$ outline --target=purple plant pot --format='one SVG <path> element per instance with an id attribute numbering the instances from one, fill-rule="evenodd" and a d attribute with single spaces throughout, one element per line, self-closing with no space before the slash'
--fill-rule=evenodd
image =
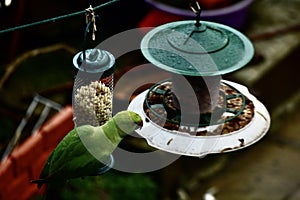
<path id="1" fill-rule="evenodd" d="M 202 10 L 201 15 L 201 20 L 208 21 L 216 22 L 219 23 L 224 24 L 237 29 L 241 29 L 244 25 L 246 20 L 249 8 L 249 7 L 253 1 L 254 0 L 242 0 L 240 1 L 227 7 L 211 10 Z M 170 13 L 185 17 L 189 19 L 191 18 L 195 18 L 195 15 L 191 10 L 183 9 L 171 6 L 160 2 L 156 0 L 144 0 L 148 3 L 154 7 L 160 10 Z"/>

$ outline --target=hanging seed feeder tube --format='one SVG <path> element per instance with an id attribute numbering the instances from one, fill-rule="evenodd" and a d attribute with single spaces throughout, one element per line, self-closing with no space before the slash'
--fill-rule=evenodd
<path id="1" fill-rule="evenodd" d="M 83 51 L 76 54 L 73 58 L 73 65 L 78 71 L 74 81 L 72 101 L 74 116 L 73 120 L 76 128 L 77 127 L 85 125 L 90 125 L 97 127 L 106 123 L 112 116 L 113 93 L 115 62 L 115 57 L 109 52 L 98 48 L 88 49 L 86 47 L 87 34 L 91 26 L 92 30 L 92 40 L 95 40 L 96 24 L 96 18 L 100 17 L 94 13 L 92 6 L 90 6 L 86 11 L 86 23 L 87 23 L 84 35 L 83 46 Z M 112 168 L 115 162 L 112 153 L 110 155 L 99 160 L 102 164 L 99 163 L 99 169 L 89 175 L 91 176 L 96 176 L 104 174 Z M 90 149 L 90 153 L 97 158 L 97 154 Z M 83 145 L 89 145 L 85 141 L 81 138 Z M 82 135 L 78 133 L 79 138 Z M 85 147 L 89 150 L 88 146 Z"/>
<path id="2" fill-rule="evenodd" d="M 107 51 L 94 48 L 96 49 L 88 49 L 78 53 L 73 58 L 73 64 L 78 70 L 78 72 L 74 82 L 73 93 L 73 102 L 74 116 L 73 120 L 76 127 L 89 124 L 89 125 L 98 126 L 102 125 L 112 117 L 113 86 L 114 77 L 115 59 L 111 53 Z M 100 160 L 105 164 L 90 176 L 97 176 L 105 173 L 113 167 L 114 163 L 113 155 L 111 155 L 105 160 Z"/>
<path id="3" fill-rule="evenodd" d="M 74 85 L 74 92 L 73 103 L 75 111 L 74 121 L 77 126 L 81 125 L 88 124 L 96 126 L 104 124 L 112 115 L 113 82 L 114 74 L 115 59 L 113 55 L 109 52 L 104 50 L 98 49 L 88 49 L 83 52 L 80 52 L 75 55 L 73 59 L 73 63 L 76 68 L 79 69 L 76 78 Z"/>
<path id="4" fill-rule="evenodd" d="M 152 146 L 172 153 L 191 156 L 200 156 L 210 153 L 217 153 L 240 149 L 253 143 L 262 137 L 268 130 L 270 123 L 270 116 L 265 108 L 244 86 L 221 79 L 221 75 L 235 71 L 245 66 L 252 58 L 254 54 L 254 49 L 250 40 L 240 32 L 230 27 L 221 24 L 199 20 L 198 12 L 196 22 L 192 20 L 180 21 L 165 24 L 155 28 L 147 33 L 141 42 L 141 50 L 146 59 L 157 67 L 172 73 L 171 78 L 155 85 L 139 95 L 130 103 L 129 108 L 144 116 L 146 122 L 143 128 L 137 132 L 146 139 L 148 143 Z"/>

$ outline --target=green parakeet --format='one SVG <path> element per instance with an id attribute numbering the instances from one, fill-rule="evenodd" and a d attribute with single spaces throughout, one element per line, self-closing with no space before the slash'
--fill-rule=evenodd
<path id="1" fill-rule="evenodd" d="M 82 177 L 91 175 L 101 168 L 114 150 L 125 136 L 129 133 L 142 126 L 143 122 L 140 116 L 134 112 L 130 111 L 121 111 L 101 126 L 95 127 L 88 125 L 83 125 L 75 128 L 66 135 L 53 151 L 46 162 L 38 180 L 34 180 L 30 181 L 37 184 L 39 189 L 43 184 L 58 181 L 64 181 L 69 179 Z"/>

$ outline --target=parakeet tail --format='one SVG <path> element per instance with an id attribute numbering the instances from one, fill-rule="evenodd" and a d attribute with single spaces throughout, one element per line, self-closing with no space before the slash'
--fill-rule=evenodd
<path id="1" fill-rule="evenodd" d="M 40 179 L 36 180 L 32 180 L 29 182 L 36 184 L 37 184 L 38 189 L 39 189 L 44 185 L 42 184 L 47 184 L 45 190 L 45 191 L 42 197 L 42 200 L 49 200 L 54 199 L 53 193 L 52 195 L 51 193 L 51 189 L 49 188 L 52 188 L 50 183 L 45 179 Z M 55 192 L 54 195 L 56 194 Z"/>

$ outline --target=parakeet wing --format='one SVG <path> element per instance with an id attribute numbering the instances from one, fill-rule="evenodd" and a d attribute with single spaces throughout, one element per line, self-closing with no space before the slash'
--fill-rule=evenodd
<path id="1" fill-rule="evenodd" d="M 95 170 L 104 165 L 96 159 L 87 149 L 82 141 L 83 137 L 78 134 L 79 133 L 82 135 L 92 136 L 94 132 L 94 127 L 87 125 L 80 127 L 76 128 L 69 133 L 59 144 L 53 152 L 49 159 L 50 164 L 49 168 L 46 164 L 45 173 L 42 172 L 43 178 L 51 177 L 53 179 L 67 179 L 84 176 L 88 175 L 93 172 L 88 170 Z M 98 148 L 103 150 L 101 140 L 96 140 L 99 138 L 94 138 L 92 137 L 94 141 L 95 145 L 94 146 Z M 90 144 L 89 148 L 94 148 Z M 92 151 L 94 149 L 88 149 Z M 98 134 L 101 135 L 101 133 Z"/>
<path id="2" fill-rule="evenodd" d="M 51 154 L 46 163 L 44 167 L 40 176 L 40 180 L 55 181 L 66 180 L 72 178 L 80 177 L 88 175 L 102 166 L 104 165 L 96 159 L 91 155 L 82 142 L 78 134 L 78 131 L 83 132 L 88 135 L 93 132 L 93 127 L 88 125 L 82 127 L 73 129 L 72 131 L 67 134 L 64 138 L 57 146 Z"/>

